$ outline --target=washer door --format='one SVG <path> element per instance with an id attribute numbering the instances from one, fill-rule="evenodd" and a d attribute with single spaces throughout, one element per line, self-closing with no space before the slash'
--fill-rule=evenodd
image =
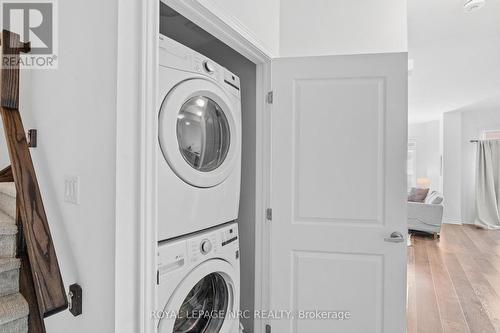
<path id="1" fill-rule="evenodd" d="M 221 88 L 211 81 L 199 78 L 183 81 L 172 89 L 164 99 L 159 112 L 159 143 L 164 157 L 175 173 L 186 182 L 197 187 L 213 187 L 224 181 L 230 174 L 236 162 L 235 158 L 239 141 L 239 135 L 232 111 L 233 106 L 229 98 Z"/>
<path id="2" fill-rule="evenodd" d="M 235 287 L 235 283 L 231 277 L 235 274 L 231 265 L 225 261 L 217 259 L 212 259 L 195 268 L 181 283 L 168 301 L 164 309 L 165 318 L 158 323 L 158 333 L 228 333 L 239 322 L 235 316 L 236 309 L 234 305 L 239 304 L 238 292 Z"/>

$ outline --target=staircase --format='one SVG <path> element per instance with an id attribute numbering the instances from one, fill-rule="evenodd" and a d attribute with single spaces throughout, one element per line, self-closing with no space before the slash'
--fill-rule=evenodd
<path id="1" fill-rule="evenodd" d="M 44 319 L 67 309 L 68 300 L 61 274 L 51 233 L 30 151 L 31 145 L 28 141 L 19 109 L 20 53 L 30 52 L 30 42 L 21 42 L 19 35 L 3 29 L 1 33 L 0 61 L 0 116 L 9 153 L 11 165 L 0 171 L 0 333 L 46 333 Z M 76 293 L 71 299 L 78 299 L 77 305 L 70 310 L 75 316 L 81 314 L 81 288 L 76 284 L 71 286 Z"/>
<path id="2" fill-rule="evenodd" d="M 24 333 L 28 332 L 28 322 L 29 308 L 28 304 L 24 298 L 19 292 L 19 273 L 21 264 L 20 259 L 15 258 L 16 254 L 17 242 L 16 209 L 16 192 L 14 183 L 11 182 L 7 183 L 0 183 L 0 333 Z"/>

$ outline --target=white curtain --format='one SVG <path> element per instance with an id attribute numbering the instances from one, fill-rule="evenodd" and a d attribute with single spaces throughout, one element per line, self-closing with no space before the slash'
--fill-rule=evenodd
<path id="1" fill-rule="evenodd" d="M 478 142 L 476 181 L 476 204 L 477 216 L 475 221 L 475 225 L 487 229 L 500 229 L 500 140 L 486 140 Z"/>

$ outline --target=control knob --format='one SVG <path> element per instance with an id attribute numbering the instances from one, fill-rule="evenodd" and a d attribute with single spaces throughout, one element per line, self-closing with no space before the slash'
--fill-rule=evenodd
<path id="1" fill-rule="evenodd" d="M 204 65 L 205 70 L 209 73 L 214 73 L 216 69 L 214 65 L 210 62 L 208 61 L 204 61 L 203 65 Z"/>
<path id="2" fill-rule="evenodd" d="M 201 253 L 205 255 L 209 253 L 212 249 L 212 243 L 207 239 L 208 240 L 204 240 L 201 242 L 200 249 Z"/>

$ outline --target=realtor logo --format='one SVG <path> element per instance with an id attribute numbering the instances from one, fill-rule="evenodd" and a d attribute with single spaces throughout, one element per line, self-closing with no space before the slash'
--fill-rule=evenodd
<path id="1" fill-rule="evenodd" d="M 19 34 L 21 42 L 31 42 L 31 53 L 20 55 L 20 64 L 21 68 L 40 68 L 49 69 L 57 67 L 57 16 L 55 0 L 10 1 L 6 0 L 0 0 L 2 13 L 2 29 L 3 29 Z"/>

